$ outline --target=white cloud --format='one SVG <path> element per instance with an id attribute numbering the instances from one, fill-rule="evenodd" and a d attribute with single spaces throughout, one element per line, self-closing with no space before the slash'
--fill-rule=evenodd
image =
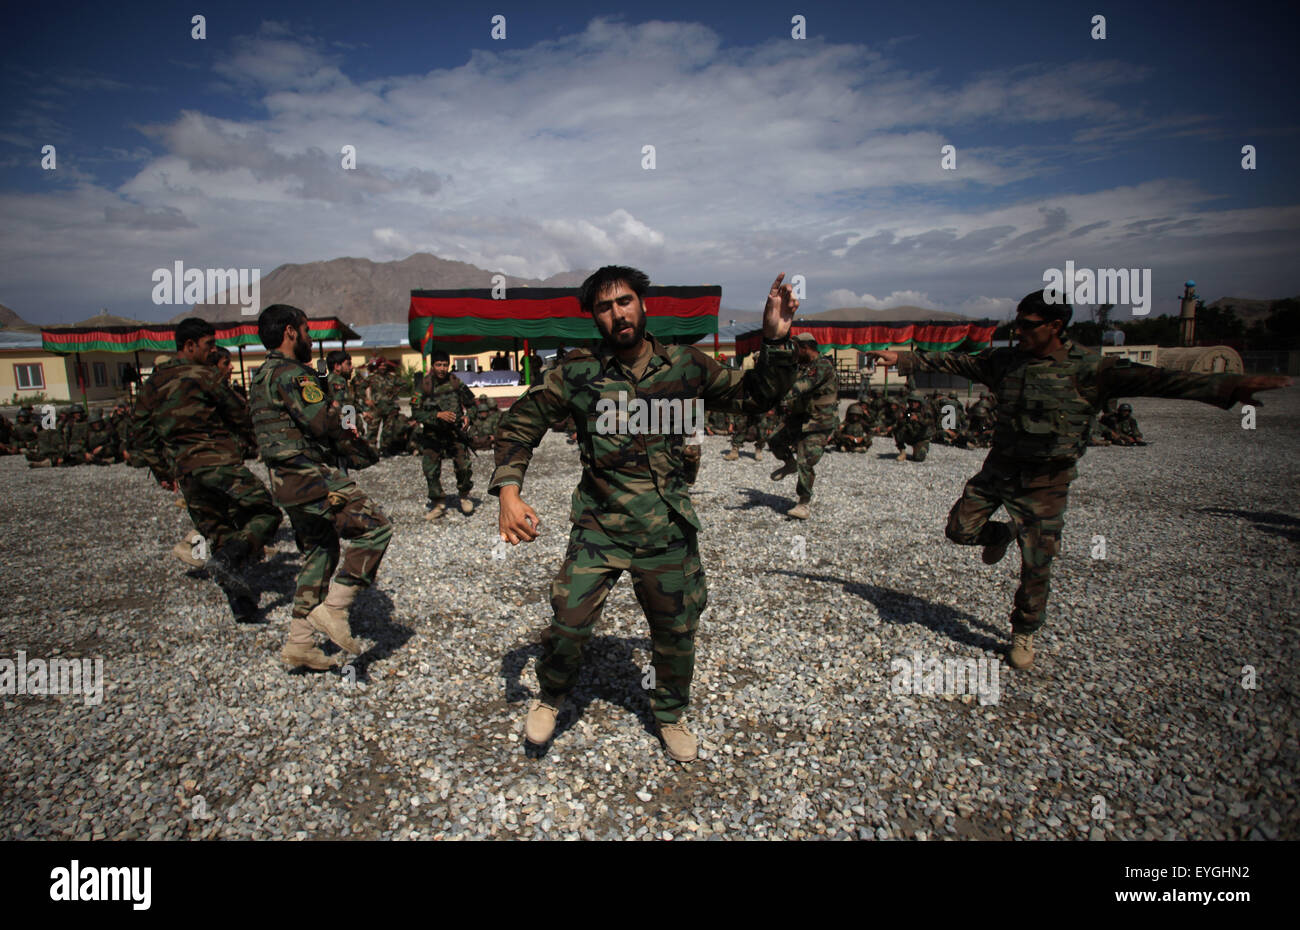
<path id="1" fill-rule="evenodd" d="M 984 314 L 983 294 L 1024 293 L 1041 284 L 1042 270 L 1073 258 L 1080 267 L 1155 267 L 1157 292 L 1177 295 L 1176 283 L 1194 275 L 1207 293 L 1244 292 L 1292 276 L 1300 207 L 1211 211 L 1213 194 L 1188 181 L 1160 180 L 1051 196 L 1024 196 L 1025 183 L 1059 172 L 1064 141 L 1035 146 L 1017 131 L 1014 145 L 971 147 L 959 142 L 966 129 L 1024 128 L 1066 119 L 1090 154 L 1124 142 L 1141 115 L 1114 102 L 1114 92 L 1144 78 L 1145 69 L 1118 62 L 1025 65 L 946 84 L 936 72 L 906 72 L 881 50 L 819 40 L 733 45 L 699 23 L 624 24 L 597 19 L 580 32 L 522 48 L 478 50 L 461 66 L 361 81 L 350 75 L 344 49 L 276 22 L 221 49 L 215 76 L 260 103 L 259 118 L 233 119 L 193 110 L 145 130 L 158 149 L 128 181 L 110 190 L 86 175 L 39 195 L 0 194 L 4 302 L 29 317 L 75 319 L 106 304 L 127 315 L 148 315 L 149 271 L 179 258 L 190 264 L 263 267 L 351 255 L 387 260 L 423 250 L 517 275 L 538 277 L 613 261 L 643 265 L 656 282 L 721 283 L 736 306 L 760 301 L 776 271 L 804 274 L 816 284 L 805 307 L 917 305 Z M 940 170 L 939 146 L 958 138 L 958 172 Z M 357 169 L 341 168 L 342 146 L 356 146 Z M 645 144 L 656 145 L 656 169 L 640 167 Z M 1196 123 L 1170 114 L 1169 132 Z"/>

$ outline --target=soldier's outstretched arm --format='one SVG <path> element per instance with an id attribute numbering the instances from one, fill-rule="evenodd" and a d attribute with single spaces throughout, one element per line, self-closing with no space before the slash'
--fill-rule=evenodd
<path id="1" fill-rule="evenodd" d="M 787 391 L 796 374 L 796 368 L 793 349 L 786 340 L 799 302 L 790 284 L 783 284 L 784 272 L 776 276 L 767 296 L 764 309 L 763 332 L 764 343 L 755 367 L 744 373 L 723 366 L 705 353 L 695 350 L 696 359 L 706 368 L 702 395 L 707 409 L 760 414 L 771 408 Z"/>
<path id="2" fill-rule="evenodd" d="M 1108 398 L 1143 396 L 1196 400 L 1227 409 L 1238 403 L 1263 406 L 1254 396 L 1256 392 L 1289 386 L 1291 379 L 1285 376 L 1258 375 L 1200 374 L 1132 363 L 1126 359 L 1115 359 L 1113 363 L 1098 370 L 1098 382 L 1102 403 Z"/>
<path id="3" fill-rule="evenodd" d="M 521 488 L 533 451 L 542 439 L 552 423 L 560 421 L 569 413 L 562 365 L 546 373 L 542 382 L 529 388 L 506 412 L 494 432 L 494 455 L 496 466 L 488 492 L 499 498 L 499 530 L 501 539 L 512 544 L 537 539 L 541 521 L 535 511 L 521 499 Z"/>

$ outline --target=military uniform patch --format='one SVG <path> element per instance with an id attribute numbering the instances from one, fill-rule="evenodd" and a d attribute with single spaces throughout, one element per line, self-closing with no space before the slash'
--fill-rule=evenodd
<path id="1" fill-rule="evenodd" d="M 305 403 L 312 404 L 321 403 L 324 399 L 324 394 L 319 385 L 315 377 L 310 375 L 305 375 L 297 378 L 297 382 L 302 399 Z"/>

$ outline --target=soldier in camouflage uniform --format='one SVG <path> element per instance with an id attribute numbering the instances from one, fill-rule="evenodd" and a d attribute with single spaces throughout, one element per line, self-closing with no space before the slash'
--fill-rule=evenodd
<path id="1" fill-rule="evenodd" d="M 108 423 L 103 417 L 102 410 L 96 409 L 90 419 L 88 432 L 89 462 L 98 465 L 109 465 L 113 463 L 115 455 L 116 436 L 109 427 Z"/>
<path id="2" fill-rule="evenodd" d="M 472 440 L 471 446 L 475 450 L 482 450 L 491 449 L 494 443 L 495 431 L 500 422 L 502 414 L 495 401 L 486 395 L 479 395 L 476 399 L 473 417 L 470 422 L 469 433 Z"/>
<path id="3" fill-rule="evenodd" d="M 133 460 L 130 452 L 131 444 L 131 430 L 132 418 L 130 410 L 123 404 L 118 403 L 114 408 L 110 416 L 110 427 L 113 431 L 115 436 L 114 449 L 114 457 L 116 462 L 124 462 L 133 467 L 141 467 L 142 463 Z"/>
<path id="4" fill-rule="evenodd" d="M 1023 558 L 1012 618 L 1013 644 L 1007 659 L 1013 668 L 1028 668 L 1033 661 L 1033 636 L 1045 620 L 1051 563 L 1059 548 L 1070 482 L 1077 476 L 1076 462 L 1085 451 L 1089 421 L 1110 397 L 1149 396 L 1197 400 L 1227 409 L 1237 402 L 1254 403 L 1253 392 L 1289 385 L 1287 377 L 1194 374 L 1140 365 L 1118 357 L 1102 357 L 1061 337 L 1073 312 L 1069 304 L 1048 302 L 1041 290 L 1020 301 L 1016 322 L 1021 344 L 968 355 L 949 352 L 875 353 L 885 364 L 899 364 L 899 371 L 928 370 L 958 375 L 990 386 L 997 399 L 993 447 L 980 472 L 970 480 L 949 515 L 946 536 L 958 544 L 982 546 L 984 563 L 999 562 L 1012 540 L 1018 541 Z M 1000 506 L 1005 507 L 1011 522 L 994 522 L 989 519 Z"/>
<path id="5" fill-rule="evenodd" d="M 536 513 L 519 496 L 532 452 L 551 424 L 571 412 L 577 426 L 583 473 L 572 499 L 570 545 L 550 593 L 555 618 L 543 638 L 544 653 L 536 671 L 542 694 L 531 706 L 524 730 L 528 741 L 539 746 L 550 740 L 561 701 L 577 680 L 583 645 L 590 637 L 608 594 L 624 570 L 632 573 L 637 597 L 651 628 L 654 679 L 651 706 L 670 757 L 683 763 L 696 759 L 696 741 L 680 719 L 688 704 L 694 665 L 694 638 L 707 597 L 697 540 L 699 525 L 684 477 L 683 436 L 699 398 L 705 407 L 758 414 L 784 393 L 794 375 L 793 351 L 785 338 L 798 301 L 779 275 L 768 296 L 764 325 L 765 342 L 755 369 L 745 372 L 724 367 L 694 346 L 664 345 L 645 333 L 644 295 L 650 283 L 644 274 L 631 268 L 605 267 L 592 274 L 580 288 L 580 304 L 591 314 L 604 339 L 591 350 L 576 350 L 512 405 L 501 425 L 495 448 L 496 468 L 489 492 L 500 497 L 499 534 L 509 544 L 535 540 L 541 525 Z M 680 428 L 661 422 L 657 433 L 628 402 L 621 421 L 616 408 L 620 399 L 681 404 Z"/>
<path id="6" fill-rule="evenodd" d="M 327 668 L 335 663 L 314 644 L 313 630 L 323 633 L 346 652 L 360 653 L 363 645 L 352 636 L 348 615 L 359 589 L 372 585 L 393 531 L 387 516 L 336 465 L 348 442 L 359 438 L 356 432 L 342 429 L 339 406 L 330 400 L 315 373 L 307 365 L 311 358 L 311 341 L 306 315 L 298 308 L 276 303 L 259 315 L 259 337 L 269 353 L 254 377 L 249 393 L 253 424 L 261 457 L 269 470 L 274 498 L 290 517 L 304 559 L 297 578 L 289 635 L 280 657 L 290 667 Z M 338 572 L 341 538 L 350 541 Z"/>
<path id="7" fill-rule="evenodd" d="M 13 432 L 13 440 L 17 453 L 24 454 L 35 451 L 38 431 L 35 423 L 32 409 L 30 405 L 23 405 L 18 411 Z"/>
<path id="8" fill-rule="evenodd" d="M 971 406 L 968 411 L 968 431 L 971 446 L 981 448 L 988 448 L 992 443 L 995 420 L 993 405 L 990 396 L 982 392 L 980 396 Z"/>
<path id="9" fill-rule="evenodd" d="M 62 423 L 59 422 L 62 414 L 55 414 L 51 405 L 43 405 L 43 409 L 36 421 L 37 430 L 34 443 L 25 454 L 30 468 L 56 467 L 66 464 L 68 458 L 65 431 Z"/>
<path id="10" fill-rule="evenodd" d="M 1137 445 L 1142 446 L 1146 445 L 1135 418 L 1132 414 L 1132 406 L 1126 403 L 1120 404 L 1117 411 L 1109 422 L 1103 417 L 1101 422 L 1108 427 L 1105 437 L 1111 444 L 1129 446 Z"/>
<path id="11" fill-rule="evenodd" d="M 461 512 L 467 515 L 473 513 L 473 503 L 469 496 L 473 483 L 470 445 L 467 441 L 468 414 L 475 404 L 475 399 L 469 387 L 449 370 L 449 357 L 445 351 L 435 350 L 430 355 L 431 370 L 423 379 L 417 405 L 413 410 L 415 420 L 422 428 L 421 445 L 422 463 L 428 494 L 426 520 L 435 520 L 442 517 L 446 510 L 441 474 L 444 458 L 453 461 Z"/>
<path id="12" fill-rule="evenodd" d="M 871 437 L 868 427 L 868 413 L 864 403 L 856 402 L 847 408 L 843 425 L 834 433 L 827 448 L 846 452 L 865 453 L 870 449 Z"/>
<path id="13" fill-rule="evenodd" d="M 922 396 L 916 393 L 908 395 L 905 408 L 892 433 L 898 453 L 897 460 L 901 462 L 907 459 L 906 445 L 913 446 L 912 460 L 919 463 L 925 461 L 934 433 L 934 420 L 930 405 L 926 403 Z"/>
<path id="14" fill-rule="evenodd" d="M 826 444 L 838 425 L 838 378 L 833 360 L 820 354 L 816 340 L 810 333 L 800 333 L 795 339 L 801 362 L 798 375 L 784 401 L 786 416 L 781 427 L 769 440 L 772 453 L 784 463 L 771 474 L 771 479 L 777 481 L 797 472 L 797 505 L 787 512 L 790 517 L 807 520 L 815 478 L 815 465 L 821 459 Z"/>
<path id="15" fill-rule="evenodd" d="M 730 440 L 730 449 L 723 459 L 734 461 L 738 459 L 744 444 L 752 442 L 755 446 L 754 461 L 762 461 L 762 451 L 768 437 L 768 433 L 763 427 L 763 412 L 749 415 L 736 415 L 732 417 L 734 427 Z"/>
<path id="16" fill-rule="evenodd" d="M 71 466 L 89 464 L 92 458 L 88 444 L 89 440 L 89 424 L 86 419 L 85 408 L 79 404 L 73 404 L 68 411 L 68 420 L 64 427 L 64 437 L 67 456 L 64 464 Z"/>
<path id="17" fill-rule="evenodd" d="M 177 354 L 156 365 L 141 389 L 134 413 L 133 457 L 149 467 L 164 490 L 180 490 L 196 530 L 206 539 L 211 554 L 205 568 L 225 593 L 237 622 L 257 622 L 257 597 L 241 576 L 242 567 L 262 555 L 266 542 L 274 536 L 282 518 L 265 486 L 243 465 L 244 449 L 252 443 L 247 408 L 224 383 L 215 365 L 215 328 L 200 318 L 187 318 L 176 327 Z M 183 562 L 193 562 L 174 552 Z"/>
<path id="18" fill-rule="evenodd" d="M 377 447 L 383 456 L 405 455 L 408 439 L 408 424 L 400 409 L 401 384 L 394 363 L 381 357 L 368 383 L 369 400 L 374 414 L 373 422 Z"/>

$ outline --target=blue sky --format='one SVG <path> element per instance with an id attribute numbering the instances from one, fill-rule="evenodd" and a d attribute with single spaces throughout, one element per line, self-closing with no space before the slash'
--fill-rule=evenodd
<path id="1" fill-rule="evenodd" d="M 725 307 L 756 306 L 776 270 L 807 276 L 807 309 L 910 304 L 1000 317 L 1052 267 L 1152 267 L 1158 312 L 1174 310 L 1181 280 L 1194 276 L 1203 296 L 1281 297 L 1300 293 L 1294 29 L 1281 5 L 946 3 L 553 4 L 263 3 L 135 3 L 117 11 L 90 4 L 15 7 L 0 40 L 0 301 L 34 322 L 70 322 L 104 307 L 123 315 L 163 320 L 176 310 L 151 304 L 151 271 L 180 260 L 193 267 L 273 267 L 349 255 L 389 261 L 423 250 L 492 270 L 537 277 L 612 262 L 639 264 L 659 283 L 722 283 Z M 956 145 L 957 170 L 940 169 L 940 145 Z M 1258 169 L 1241 170 L 1241 145 L 1257 146 Z M 339 149 L 357 146 L 358 170 L 342 170 Z M 192 13 L 206 15 L 207 39 L 190 38 Z M 58 148 L 57 170 L 39 168 L 44 144 Z M 1107 16 L 1105 41 L 1090 38 L 1092 14 Z M 807 17 L 807 40 L 790 38 L 793 14 Z M 506 40 L 490 38 L 492 15 L 506 16 Z M 655 170 L 641 168 L 642 145 L 656 146 Z"/>

